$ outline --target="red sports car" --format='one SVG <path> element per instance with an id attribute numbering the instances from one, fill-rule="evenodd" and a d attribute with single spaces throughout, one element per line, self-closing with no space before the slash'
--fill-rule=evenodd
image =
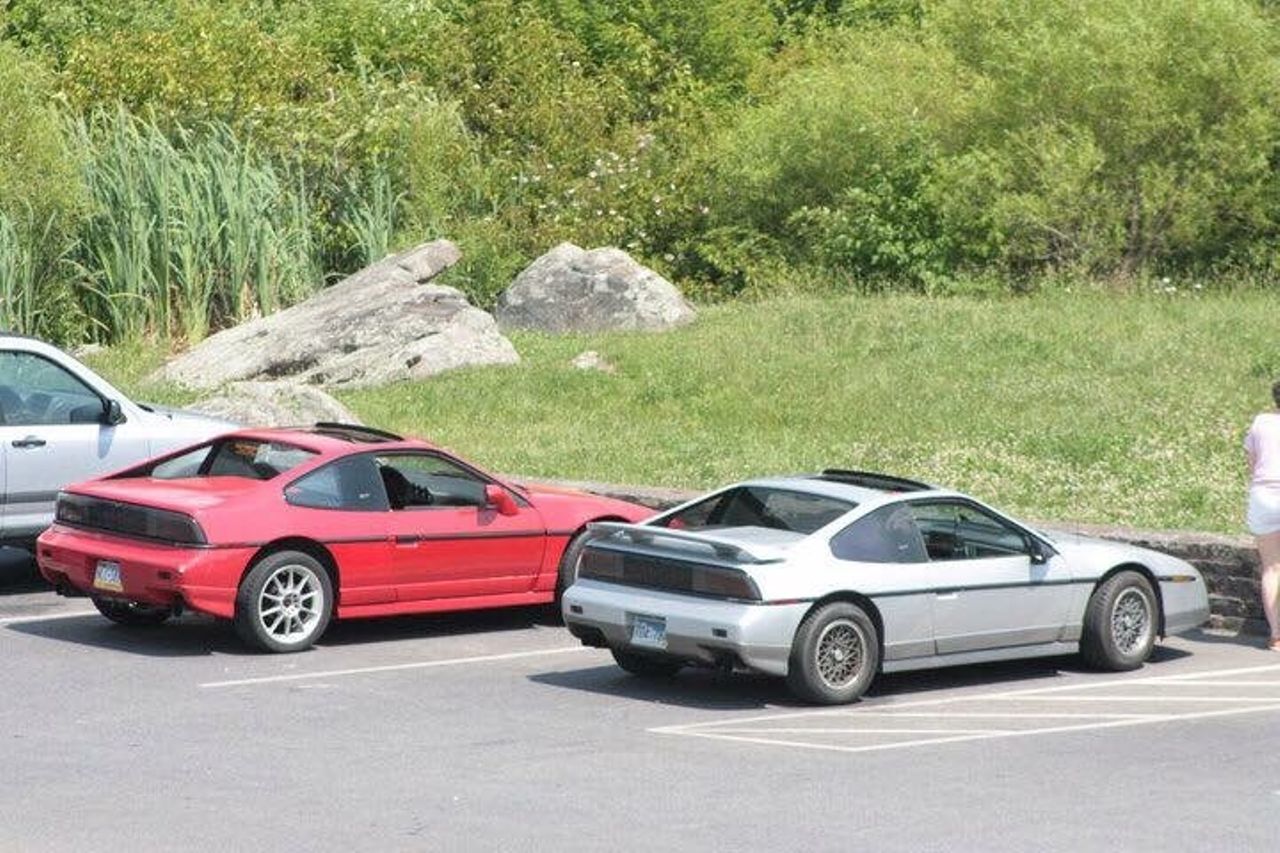
<path id="1" fill-rule="evenodd" d="M 124 624 L 157 624 L 187 608 L 231 620 L 245 641 L 272 652 L 305 650 L 323 634 L 331 618 L 341 619 L 551 603 L 570 581 L 574 541 L 590 522 L 603 520 L 638 521 L 653 513 L 645 507 L 583 493 L 505 482 L 432 445 L 364 427 L 321 423 L 312 428 L 239 431 L 157 458 L 115 474 L 75 485 L 58 496 L 55 524 L 38 538 L 39 571 L 62 593 L 87 592 L 105 617 Z"/>

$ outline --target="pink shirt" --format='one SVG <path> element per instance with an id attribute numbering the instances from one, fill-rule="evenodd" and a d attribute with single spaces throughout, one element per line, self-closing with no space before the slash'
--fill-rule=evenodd
<path id="1" fill-rule="evenodd" d="M 1244 440 L 1244 446 L 1253 459 L 1251 485 L 1261 485 L 1275 487 L 1280 487 L 1280 412 L 1266 412 L 1256 416 Z"/>

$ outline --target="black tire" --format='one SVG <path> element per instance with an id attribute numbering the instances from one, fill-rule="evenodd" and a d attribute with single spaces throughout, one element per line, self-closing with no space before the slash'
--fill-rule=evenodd
<path id="1" fill-rule="evenodd" d="M 1154 649 L 1159 623 L 1159 606 L 1155 593 L 1146 577 L 1134 570 L 1116 573 L 1093 592 L 1086 609 L 1080 647 L 1081 658 L 1091 667 L 1111 671 L 1125 671 L 1139 668 L 1149 657 Z"/>
<path id="2" fill-rule="evenodd" d="M 559 562 L 555 595 L 555 604 L 558 609 L 564 592 L 576 581 L 577 573 L 577 562 L 589 538 L 585 530 L 573 537 L 567 545 Z"/>
<path id="3" fill-rule="evenodd" d="M 633 675 L 644 678 L 668 678 L 674 676 L 684 665 L 682 661 L 663 656 L 636 652 L 626 649 L 611 648 L 611 652 L 618 666 Z"/>
<path id="4" fill-rule="evenodd" d="M 862 608 L 850 602 L 836 601 L 818 608 L 807 615 L 797 630 L 792 646 L 787 673 L 787 684 L 793 694 L 804 701 L 828 705 L 849 703 L 858 699 L 872 683 L 879 666 L 880 649 L 878 633 L 873 622 Z"/>
<path id="5" fill-rule="evenodd" d="M 265 651 L 280 653 L 298 652 L 308 648 L 323 634 L 330 620 L 334 598 L 332 582 L 327 571 L 314 557 L 299 551 L 280 551 L 268 555 L 257 562 L 243 579 L 237 592 L 234 623 L 237 632 L 246 643 Z"/>
<path id="6" fill-rule="evenodd" d="M 162 624 L 170 618 L 173 610 L 126 600 L 96 596 L 91 596 L 92 603 L 104 617 L 118 624 L 133 627 L 154 627 Z"/>

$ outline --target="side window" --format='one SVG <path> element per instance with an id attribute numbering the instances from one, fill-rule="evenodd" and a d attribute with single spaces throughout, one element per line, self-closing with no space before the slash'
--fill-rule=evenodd
<path id="1" fill-rule="evenodd" d="M 376 465 L 391 508 L 396 510 L 434 507 L 485 506 L 485 482 L 464 468 L 442 457 L 431 454 L 400 454 L 376 458 Z"/>
<path id="2" fill-rule="evenodd" d="M 285 489 L 286 500 L 293 505 L 312 508 L 375 511 L 388 510 L 388 503 L 378 469 L 371 457 L 361 455 L 341 459 L 318 469 L 300 478 Z"/>
<path id="3" fill-rule="evenodd" d="M 103 403 L 100 397 L 80 380 L 59 365 L 42 357 L 26 352 L 3 351 L 0 356 L 0 422 L 11 425 L 61 425 L 77 423 L 100 423 L 103 412 Z"/>
<path id="4" fill-rule="evenodd" d="M 973 506 L 958 502 L 922 503 L 910 504 L 916 522 L 923 537 L 927 553 L 931 560 L 959 560 L 1006 556 L 1029 553 L 1028 543 L 1023 533 L 1005 522 Z"/>
<path id="5" fill-rule="evenodd" d="M 835 557 L 842 560 L 881 563 L 919 563 L 928 561 L 925 544 L 911 509 L 900 504 L 880 508 L 859 519 L 832 538 L 830 548 Z"/>

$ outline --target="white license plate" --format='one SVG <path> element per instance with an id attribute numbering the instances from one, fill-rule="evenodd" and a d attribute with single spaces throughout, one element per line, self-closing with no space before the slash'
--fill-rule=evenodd
<path id="1" fill-rule="evenodd" d="M 96 565 L 93 584 L 94 588 L 118 592 L 123 592 L 122 573 L 119 563 L 107 560 L 99 560 Z"/>
<path id="2" fill-rule="evenodd" d="M 631 635 L 631 644 L 658 648 L 667 648 L 665 619 L 652 617 L 634 616 Z"/>

